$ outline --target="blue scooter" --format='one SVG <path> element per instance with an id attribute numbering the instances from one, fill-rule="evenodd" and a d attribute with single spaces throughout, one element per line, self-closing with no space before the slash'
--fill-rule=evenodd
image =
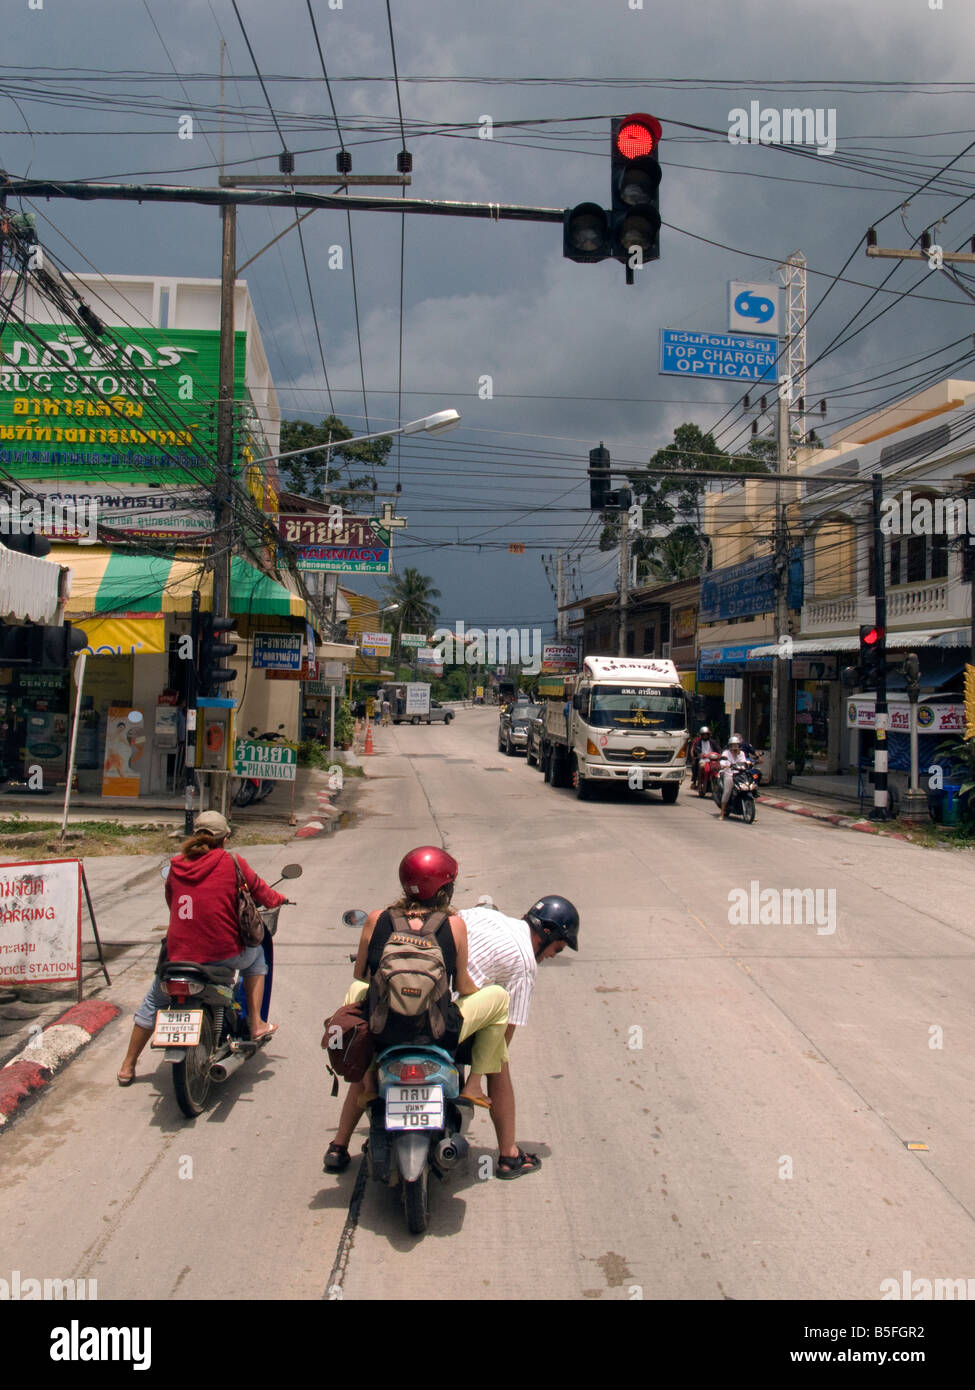
<path id="1" fill-rule="evenodd" d="M 408 1230 L 419 1235 L 427 1229 L 429 1214 L 429 1176 L 431 1168 L 441 1179 L 467 1155 L 470 1147 L 464 1133 L 470 1122 L 472 1107 L 457 1104 L 462 1082 L 461 1072 L 453 1056 L 438 1045 L 424 1043 L 417 1045 L 394 1045 L 379 1052 L 376 1061 L 378 1097 L 369 1104 L 370 1129 L 366 1150 L 368 1176 L 393 1188 L 399 1186 Z M 361 929 L 368 915 L 359 909 L 343 913 L 344 924 Z"/>

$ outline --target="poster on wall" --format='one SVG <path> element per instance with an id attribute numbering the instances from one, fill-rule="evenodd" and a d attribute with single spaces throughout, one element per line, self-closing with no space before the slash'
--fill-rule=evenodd
<path id="1" fill-rule="evenodd" d="M 108 710 L 106 727 L 102 785 L 102 796 L 135 797 L 140 796 L 141 770 L 138 765 L 146 750 L 146 737 L 143 711 L 134 708 L 113 706 Z"/>

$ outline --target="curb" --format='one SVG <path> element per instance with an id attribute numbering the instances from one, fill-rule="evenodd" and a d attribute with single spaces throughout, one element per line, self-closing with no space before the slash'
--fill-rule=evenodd
<path id="1" fill-rule="evenodd" d="M 317 793 L 318 810 L 315 816 L 305 821 L 295 833 L 295 838 L 305 839 L 314 837 L 326 831 L 326 822 L 336 821 L 341 814 L 331 801 L 332 792 L 321 791 Z"/>
<path id="2" fill-rule="evenodd" d="M 22 1105 L 37 1091 L 50 1082 L 54 1073 L 65 1065 L 107 1024 L 120 1015 L 121 1009 L 112 1003 L 89 1001 L 75 1005 L 35 1036 L 28 1045 L 0 1070 L 0 1131 Z"/>
<path id="3" fill-rule="evenodd" d="M 849 817 L 838 813 L 822 812 L 817 811 L 805 804 L 775 800 L 760 795 L 757 799 L 761 805 L 799 815 L 838 827 L 863 833 L 883 835 L 904 841 L 909 840 L 906 835 L 884 829 L 881 823 L 872 822 L 862 818 L 852 821 Z"/>

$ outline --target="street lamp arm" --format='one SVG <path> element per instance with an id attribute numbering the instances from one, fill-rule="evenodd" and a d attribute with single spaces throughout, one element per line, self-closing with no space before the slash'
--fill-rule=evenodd
<path id="1" fill-rule="evenodd" d="M 423 432 L 438 434 L 443 433 L 455 427 L 460 421 L 460 413 L 451 409 L 436 413 L 398 428 L 345 439 L 335 439 L 326 444 L 301 448 L 286 452 L 249 461 L 249 466 L 285 459 L 309 453 L 333 449 L 340 449 L 348 445 L 404 434 Z"/>

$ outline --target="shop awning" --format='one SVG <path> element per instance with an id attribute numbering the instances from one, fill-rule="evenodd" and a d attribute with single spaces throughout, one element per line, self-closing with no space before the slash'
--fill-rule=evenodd
<path id="1" fill-rule="evenodd" d="M 69 618 L 101 614 L 134 619 L 155 618 L 167 612 L 190 612 L 193 589 L 200 589 L 202 611 L 212 611 L 213 571 L 204 570 L 201 559 L 161 557 L 94 547 L 52 547 L 51 559 L 73 570 L 72 588 L 66 611 Z M 306 617 L 305 601 L 236 555 L 231 560 L 230 612 L 234 616 L 257 616 Z"/>
<path id="2" fill-rule="evenodd" d="M 920 648 L 944 648 L 967 647 L 971 645 L 971 633 L 968 627 L 946 630 L 895 631 L 888 628 L 886 636 L 886 645 L 889 650 L 905 651 Z M 833 637 L 793 640 L 791 644 L 791 655 L 798 657 L 835 652 L 857 652 L 859 647 L 859 635 L 846 635 Z M 749 658 L 783 655 L 782 643 L 749 647 Z"/>
<path id="3" fill-rule="evenodd" d="M 0 618 L 26 620 L 42 624 L 54 622 L 57 615 L 60 592 L 60 565 L 47 559 L 11 550 L 0 544 Z"/>

